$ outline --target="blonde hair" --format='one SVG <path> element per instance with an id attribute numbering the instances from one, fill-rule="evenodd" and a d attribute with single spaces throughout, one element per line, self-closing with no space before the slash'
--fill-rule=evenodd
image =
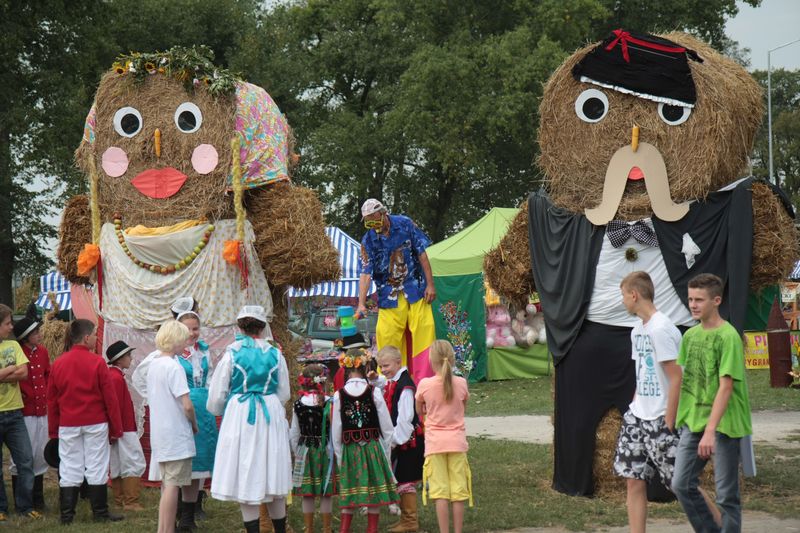
<path id="1" fill-rule="evenodd" d="M 387 345 L 380 349 L 377 354 L 376 358 L 378 362 L 388 359 L 391 359 L 399 362 L 402 361 L 402 355 L 399 349 L 392 345 Z"/>
<path id="2" fill-rule="evenodd" d="M 158 350 L 165 353 L 174 353 L 176 349 L 187 342 L 190 337 L 190 332 L 186 325 L 176 320 L 168 320 L 161 325 L 155 337 L 155 343 Z"/>
<path id="3" fill-rule="evenodd" d="M 429 358 L 431 365 L 435 368 L 439 368 L 438 374 L 442 379 L 443 384 L 445 401 L 449 403 L 453 397 L 453 391 L 452 378 L 453 374 L 452 369 L 455 362 L 455 357 L 454 350 L 450 342 L 443 340 L 435 340 L 430 347 Z"/>
<path id="4" fill-rule="evenodd" d="M 625 276 L 619 286 L 626 291 L 636 291 L 639 295 L 639 296 L 648 301 L 653 302 L 655 289 L 651 278 L 648 273 L 641 271 L 634 271 Z"/>

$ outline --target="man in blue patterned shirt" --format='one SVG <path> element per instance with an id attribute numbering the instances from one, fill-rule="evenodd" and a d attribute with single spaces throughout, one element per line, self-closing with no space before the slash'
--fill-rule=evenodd
<path id="1" fill-rule="evenodd" d="M 372 280 L 377 286 L 379 312 L 376 332 L 378 349 L 391 345 L 400 349 L 404 357 L 403 362 L 417 381 L 422 378 L 433 375 L 428 358 L 428 350 L 435 338 L 435 329 L 431 305 L 436 296 L 430 264 L 425 250 L 431 243 L 427 236 L 410 218 L 400 215 L 390 215 L 382 203 L 375 199 L 368 199 L 361 207 L 362 217 L 367 231 L 362 239 L 358 312 L 363 315 L 366 311 L 365 304 L 368 289 Z"/>

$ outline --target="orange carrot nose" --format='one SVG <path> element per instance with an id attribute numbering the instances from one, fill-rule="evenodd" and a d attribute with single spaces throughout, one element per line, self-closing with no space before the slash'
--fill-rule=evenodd
<path id="1" fill-rule="evenodd" d="M 633 151 L 636 152 L 638 148 L 639 140 L 639 128 L 636 124 L 632 128 L 632 139 L 631 146 Z"/>
<path id="2" fill-rule="evenodd" d="M 161 134 L 160 129 L 156 128 L 154 132 L 155 152 L 156 155 L 159 159 L 161 155 Z"/>

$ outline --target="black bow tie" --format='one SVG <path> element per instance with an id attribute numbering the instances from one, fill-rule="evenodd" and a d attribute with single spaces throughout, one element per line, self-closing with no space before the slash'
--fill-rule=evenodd
<path id="1" fill-rule="evenodd" d="M 648 224 L 641 220 L 631 224 L 625 221 L 613 220 L 606 225 L 606 233 L 612 245 L 616 248 L 620 247 L 631 237 L 643 244 L 654 247 L 658 247 L 659 245 L 657 237 L 654 231 Z"/>

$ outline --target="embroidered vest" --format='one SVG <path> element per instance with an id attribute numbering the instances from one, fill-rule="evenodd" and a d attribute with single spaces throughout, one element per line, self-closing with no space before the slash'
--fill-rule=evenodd
<path id="1" fill-rule="evenodd" d="M 339 392 L 341 404 L 340 411 L 344 444 L 374 440 L 379 440 L 382 436 L 376 407 L 373 398 L 373 387 L 369 384 L 360 396 L 350 396 L 343 387 Z"/>

